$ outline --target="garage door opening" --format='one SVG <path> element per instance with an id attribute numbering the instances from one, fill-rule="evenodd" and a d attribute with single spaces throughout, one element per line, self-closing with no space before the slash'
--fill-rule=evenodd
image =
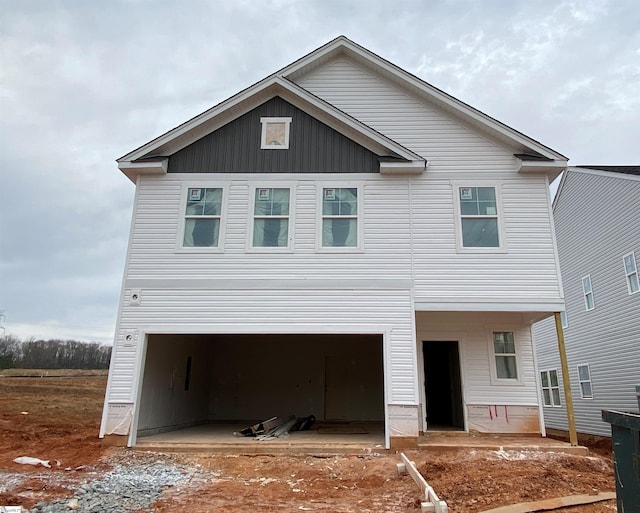
<path id="1" fill-rule="evenodd" d="M 274 417 L 286 418 L 292 415 L 299 417 L 315 416 L 316 422 L 312 430 L 318 434 L 370 434 L 373 430 L 379 438 L 384 436 L 384 380 L 382 335 L 257 334 L 253 335 L 149 335 L 148 339 L 139 410 L 137 435 L 142 437 L 199 426 L 199 433 L 206 427 L 222 436 L 231 436 L 240 428 Z"/>

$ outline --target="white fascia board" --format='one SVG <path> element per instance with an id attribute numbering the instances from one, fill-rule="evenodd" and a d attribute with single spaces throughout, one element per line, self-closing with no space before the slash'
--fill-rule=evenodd
<path id="1" fill-rule="evenodd" d="M 394 162 L 380 162 L 380 174 L 385 175 L 419 175 L 425 172 L 427 165 L 427 161 L 421 160 L 423 161 Z"/>
<path id="2" fill-rule="evenodd" d="M 332 54 L 343 52 L 348 55 L 350 53 L 360 60 L 374 67 L 395 78 L 398 82 L 425 94 L 433 100 L 483 125 L 487 128 L 516 143 L 537 152 L 546 157 L 561 160 L 567 158 L 553 150 L 446 93 L 368 50 L 356 44 L 344 36 L 340 36 L 331 42 L 281 70 L 278 74 L 288 77 L 301 72 L 307 66 L 311 65 L 316 61 L 327 60 L 331 58 Z"/>
<path id="3" fill-rule="evenodd" d="M 567 168 L 567 160 L 540 161 L 534 160 L 531 161 L 518 159 L 518 172 L 544 172 L 542 173 L 555 172 L 558 174 Z"/>
<path id="4" fill-rule="evenodd" d="M 450 298 L 443 298 L 443 300 L 437 301 L 415 299 L 415 311 L 440 311 L 463 312 L 534 312 L 549 313 L 558 312 L 565 309 L 564 299 L 560 298 L 551 298 L 547 300 L 523 302 L 499 301 L 491 300 L 476 302 L 463 302 Z"/>
<path id="5" fill-rule="evenodd" d="M 531 161 L 518 159 L 518 173 L 532 173 L 536 174 L 538 173 L 547 175 L 550 182 L 554 180 L 559 174 L 566 170 L 567 166 L 567 160 L 539 161 L 533 160 Z"/>
<path id="6" fill-rule="evenodd" d="M 164 159 L 160 161 L 136 162 L 119 162 L 118 167 L 134 184 L 138 175 L 163 175 L 167 173 L 168 165 L 168 159 Z"/>

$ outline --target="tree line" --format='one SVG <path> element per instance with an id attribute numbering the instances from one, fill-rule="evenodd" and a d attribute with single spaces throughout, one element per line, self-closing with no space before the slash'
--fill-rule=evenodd
<path id="1" fill-rule="evenodd" d="M 36 369 L 109 369 L 112 347 L 95 342 L 82 342 L 74 340 L 65 340 L 53 339 L 45 340 L 33 338 L 25 341 L 11 335 L 0 337 L 0 369 L 13 368 Z"/>

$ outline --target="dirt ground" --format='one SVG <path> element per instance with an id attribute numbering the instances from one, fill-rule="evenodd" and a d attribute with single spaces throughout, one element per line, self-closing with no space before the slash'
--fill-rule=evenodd
<path id="1" fill-rule="evenodd" d="M 160 456 L 170 462 L 200 466 L 209 478 L 167 489 L 151 509 L 157 513 L 218 512 L 293 511 L 352 512 L 420 512 L 420 492 L 409 476 L 397 477 L 395 465 L 401 461 L 396 453 L 382 455 L 340 456 L 274 455 L 270 456 L 213 455 L 209 454 Z M 29 508 L 39 502 L 72 496 L 74 487 L 109 469 L 110 456 L 133 457 L 133 452 L 126 449 L 105 447 L 97 438 L 107 376 L 79 376 L 72 374 L 62 377 L 0 377 L 0 505 L 20 505 Z M 567 495 L 615 490 L 611 452 L 606 444 L 595 447 L 588 457 L 542 453 L 450 450 L 446 452 L 406 451 L 441 498 L 446 500 L 451 513 L 474 513 L 502 505 Z M 610 513 L 616 511 L 615 501 L 605 501 L 598 504 L 562 509 L 562 513 Z M 12 460 L 19 456 L 30 456 L 50 461 L 52 469 L 15 464 Z"/>

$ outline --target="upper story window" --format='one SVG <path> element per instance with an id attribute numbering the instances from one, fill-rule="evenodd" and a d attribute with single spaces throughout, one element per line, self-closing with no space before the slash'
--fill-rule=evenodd
<path id="1" fill-rule="evenodd" d="M 640 291 L 640 283 L 638 275 L 637 266 L 635 258 L 635 253 L 631 252 L 623 257 L 624 267 L 627 283 L 629 294 L 633 294 Z"/>
<path id="2" fill-rule="evenodd" d="M 593 397 L 592 385 L 589 364 L 583 365 L 577 365 L 579 384 L 580 385 L 581 397 L 583 399 L 592 399 Z"/>
<path id="3" fill-rule="evenodd" d="M 560 394 L 557 370 L 551 370 L 541 371 L 541 382 L 543 397 L 543 402 L 544 406 L 550 406 L 557 407 L 561 406 Z"/>
<path id="4" fill-rule="evenodd" d="M 358 192 L 357 188 L 322 188 L 322 247 L 358 247 Z"/>
<path id="5" fill-rule="evenodd" d="M 217 247 L 219 243 L 220 226 L 222 203 L 222 188 L 188 188 L 185 216 L 183 243 L 183 247 Z"/>
<path id="6" fill-rule="evenodd" d="M 261 149 L 289 149 L 289 140 L 290 126 L 292 119 L 291 117 L 265 117 L 260 119 L 262 127 L 261 132 Z"/>
<path id="7" fill-rule="evenodd" d="M 506 332 L 493 332 L 493 350 L 495 361 L 495 369 L 497 379 L 518 380 L 518 370 L 514 332 L 508 331 Z"/>
<path id="8" fill-rule="evenodd" d="M 496 194 L 496 188 L 492 186 L 459 186 L 458 194 L 461 224 L 461 240 L 463 248 L 500 248 L 500 234 L 498 212 L 498 204 Z"/>
<path id="9" fill-rule="evenodd" d="M 591 280 L 590 275 L 588 275 L 582 278 L 582 284 L 585 303 L 585 307 L 587 311 L 592 310 L 595 308 L 594 298 L 593 293 Z"/>
<path id="10" fill-rule="evenodd" d="M 254 211 L 253 234 L 253 247 L 289 247 L 289 222 L 290 188 L 256 188 L 255 192 Z"/>

